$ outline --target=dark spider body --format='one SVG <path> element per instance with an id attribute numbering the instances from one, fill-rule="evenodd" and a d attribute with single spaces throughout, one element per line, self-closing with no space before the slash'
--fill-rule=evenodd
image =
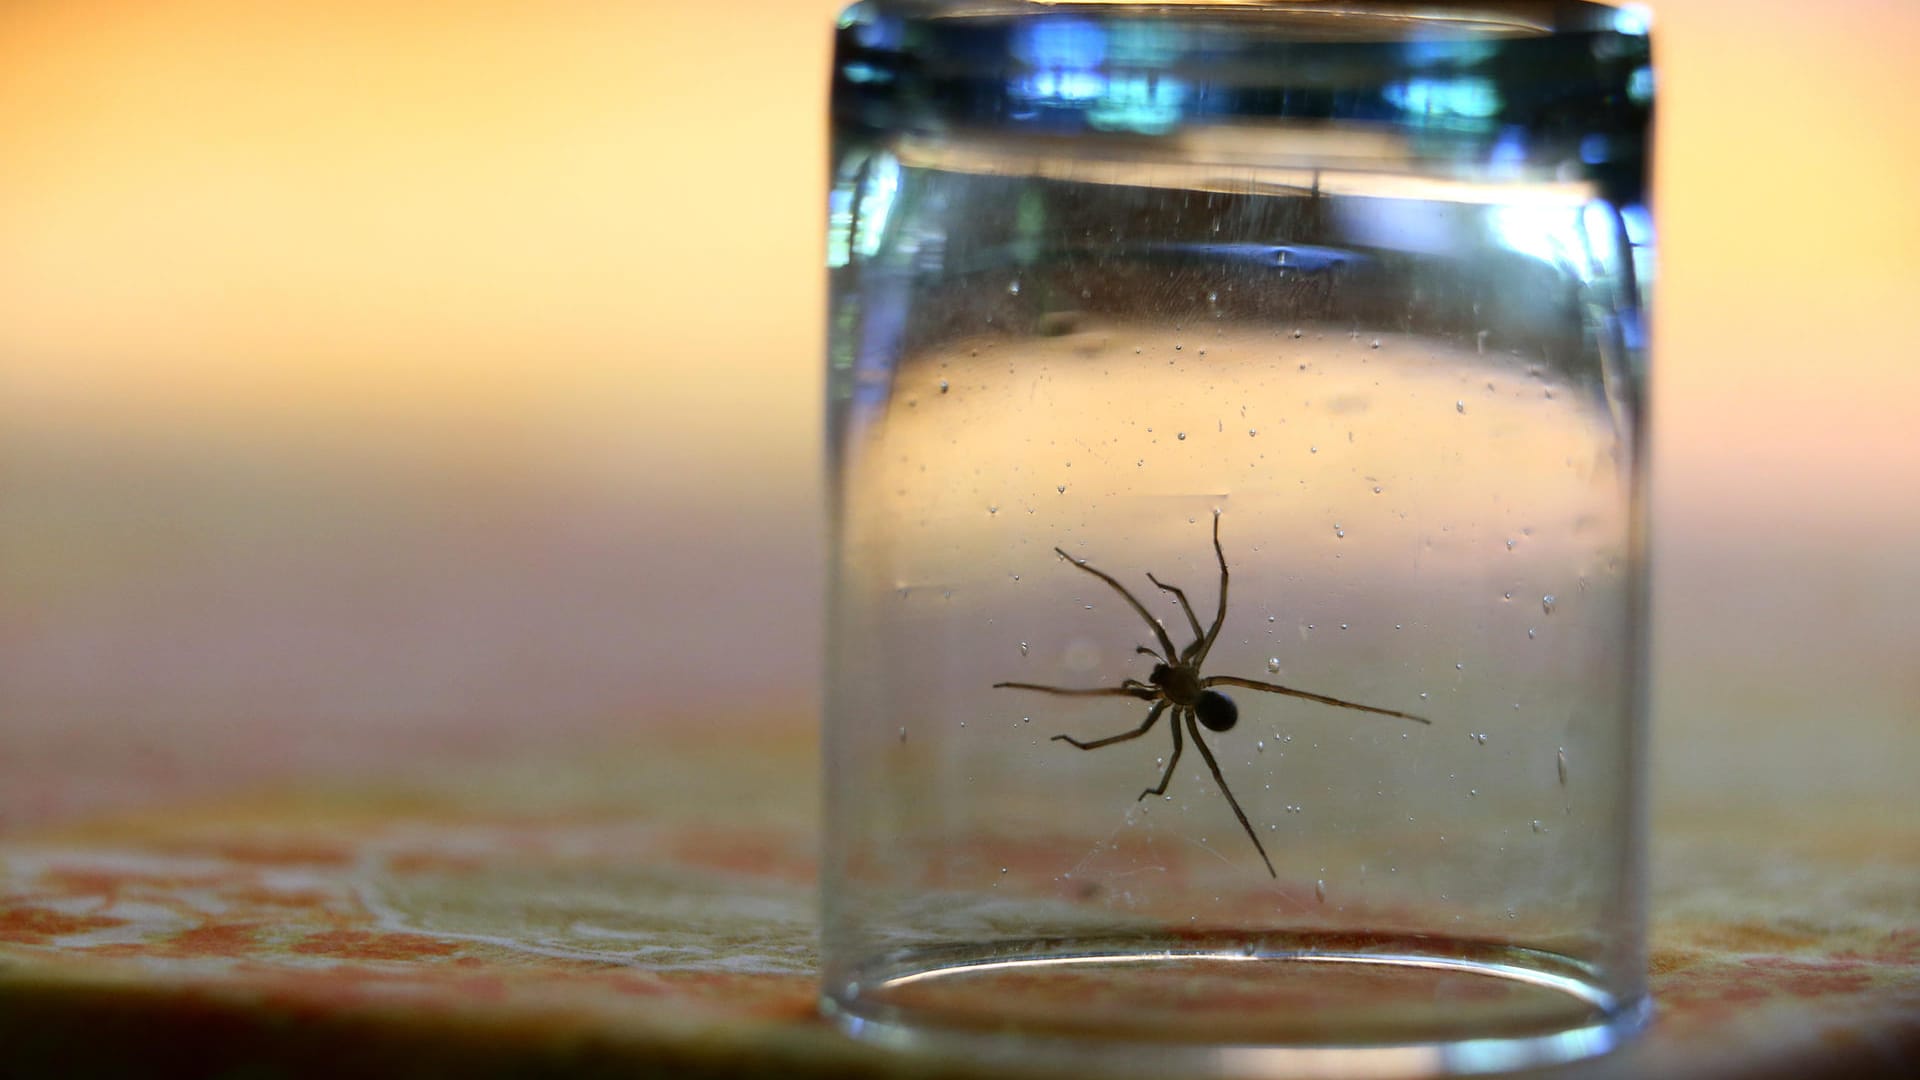
<path id="1" fill-rule="evenodd" d="M 1238 708 L 1231 699 L 1217 691 L 1203 689 L 1196 671 L 1190 666 L 1171 666 L 1165 663 L 1157 663 L 1149 676 L 1149 683 L 1160 690 L 1163 697 L 1174 706 L 1192 709 L 1205 727 L 1216 732 L 1224 732 L 1235 726 L 1238 719 Z"/>
<path id="2" fill-rule="evenodd" d="M 1219 607 L 1213 623 L 1204 632 L 1183 590 L 1147 575 L 1156 588 L 1175 596 L 1194 633 L 1194 641 L 1183 650 L 1176 650 L 1164 625 L 1115 579 L 1055 547 L 1056 552 L 1075 566 L 1101 579 L 1123 597 L 1153 630 L 1161 650 L 1141 645 L 1135 651 L 1157 659 L 1147 682 L 1126 678 L 1119 687 L 1065 688 L 1014 682 L 995 683 L 995 688 L 1025 689 L 1061 696 L 1127 696 L 1151 703 L 1151 710 L 1139 726 L 1121 734 L 1084 742 L 1064 734 L 1052 737 L 1086 751 L 1144 736 L 1170 708 L 1173 751 L 1158 785 L 1143 791 L 1138 799 L 1165 794 L 1184 749 L 1183 725 L 1199 750 L 1246 833 L 1262 857 L 1271 876 L 1278 877 L 1259 839 L 1230 790 L 1211 750 L 1201 736 L 1200 727 L 1224 733 L 1238 724 L 1237 704 L 1211 686 L 1230 685 L 1304 699 L 1323 704 L 1430 724 L 1429 720 L 1418 716 L 1235 676 L 1201 676 L 1200 668 L 1218 636 L 1226 615 L 1229 571 L 1219 540 L 1219 512 L 1214 513 L 1213 542 L 1220 567 Z"/>

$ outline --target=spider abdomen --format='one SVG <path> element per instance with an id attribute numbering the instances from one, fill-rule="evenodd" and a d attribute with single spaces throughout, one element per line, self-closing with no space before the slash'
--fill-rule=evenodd
<path id="1" fill-rule="evenodd" d="M 1213 690 L 1206 690 L 1199 694 L 1194 710 L 1199 722 L 1210 730 L 1217 732 L 1228 731 L 1236 725 L 1238 716 L 1237 707 L 1233 701 L 1225 695 Z"/>

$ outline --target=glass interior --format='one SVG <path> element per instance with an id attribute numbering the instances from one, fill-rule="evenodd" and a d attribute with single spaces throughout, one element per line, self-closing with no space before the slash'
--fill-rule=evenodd
<path id="1" fill-rule="evenodd" d="M 1652 255 L 1642 183 L 1651 87 L 1644 24 L 1633 12 L 1587 4 L 1513 3 L 1445 12 L 1401 5 L 935 5 L 859 4 L 844 16 L 835 79 L 829 360 L 835 544 L 827 724 L 826 1003 L 850 1030 L 898 1041 L 964 1039 L 974 1053 L 1109 1053 L 1111 1066 L 1254 1073 L 1303 1067 L 1302 1051 L 1360 1054 L 1426 1071 L 1472 1071 L 1580 1057 L 1607 1048 L 1643 1018 L 1641 305 Z"/>

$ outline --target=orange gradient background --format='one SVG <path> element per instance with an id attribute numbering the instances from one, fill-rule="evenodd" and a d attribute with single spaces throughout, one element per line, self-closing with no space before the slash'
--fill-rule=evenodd
<path id="1" fill-rule="evenodd" d="M 284 782 L 357 782 L 521 750 L 577 755 L 672 724 L 721 723 L 768 709 L 813 723 L 823 584 L 821 428 L 825 111 L 834 2 L 747 0 L 731 3 L 66 2 L 0 4 L 0 830 L 136 804 L 154 794 Z M 1661 248 L 1653 381 L 1656 793 L 1680 804 L 1741 784 L 1872 799 L 1904 788 L 1920 749 L 1920 420 L 1920 109 L 1911 90 L 1920 8 L 1909 0 L 1672 2 L 1655 4 L 1659 107 L 1657 209 Z"/>

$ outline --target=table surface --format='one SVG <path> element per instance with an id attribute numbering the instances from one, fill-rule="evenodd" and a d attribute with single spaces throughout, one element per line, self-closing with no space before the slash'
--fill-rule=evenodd
<path id="1" fill-rule="evenodd" d="M 783 723 L 733 718 L 652 732 L 575 756 L 519 754 L 506 761 L 429 762 L 385 780 L 198 796 L 0 833 L 0 1073 L 48 1069 L 410 1073 L 969 1074 L 968 1061 L 903 1058 L 841 1038 L 816 1016 L 817 751 L 812 727 L 791 714 Z M 1874 799 L 1858 805 L 1788 805 L 1760 797 L 1655 814 L 1652 982 L 1659 1012 L 1651 1032 L 1628 1050 L 1574 1071 L 1600 1076 L 1920 1075 L 1920 820 Z"/>

